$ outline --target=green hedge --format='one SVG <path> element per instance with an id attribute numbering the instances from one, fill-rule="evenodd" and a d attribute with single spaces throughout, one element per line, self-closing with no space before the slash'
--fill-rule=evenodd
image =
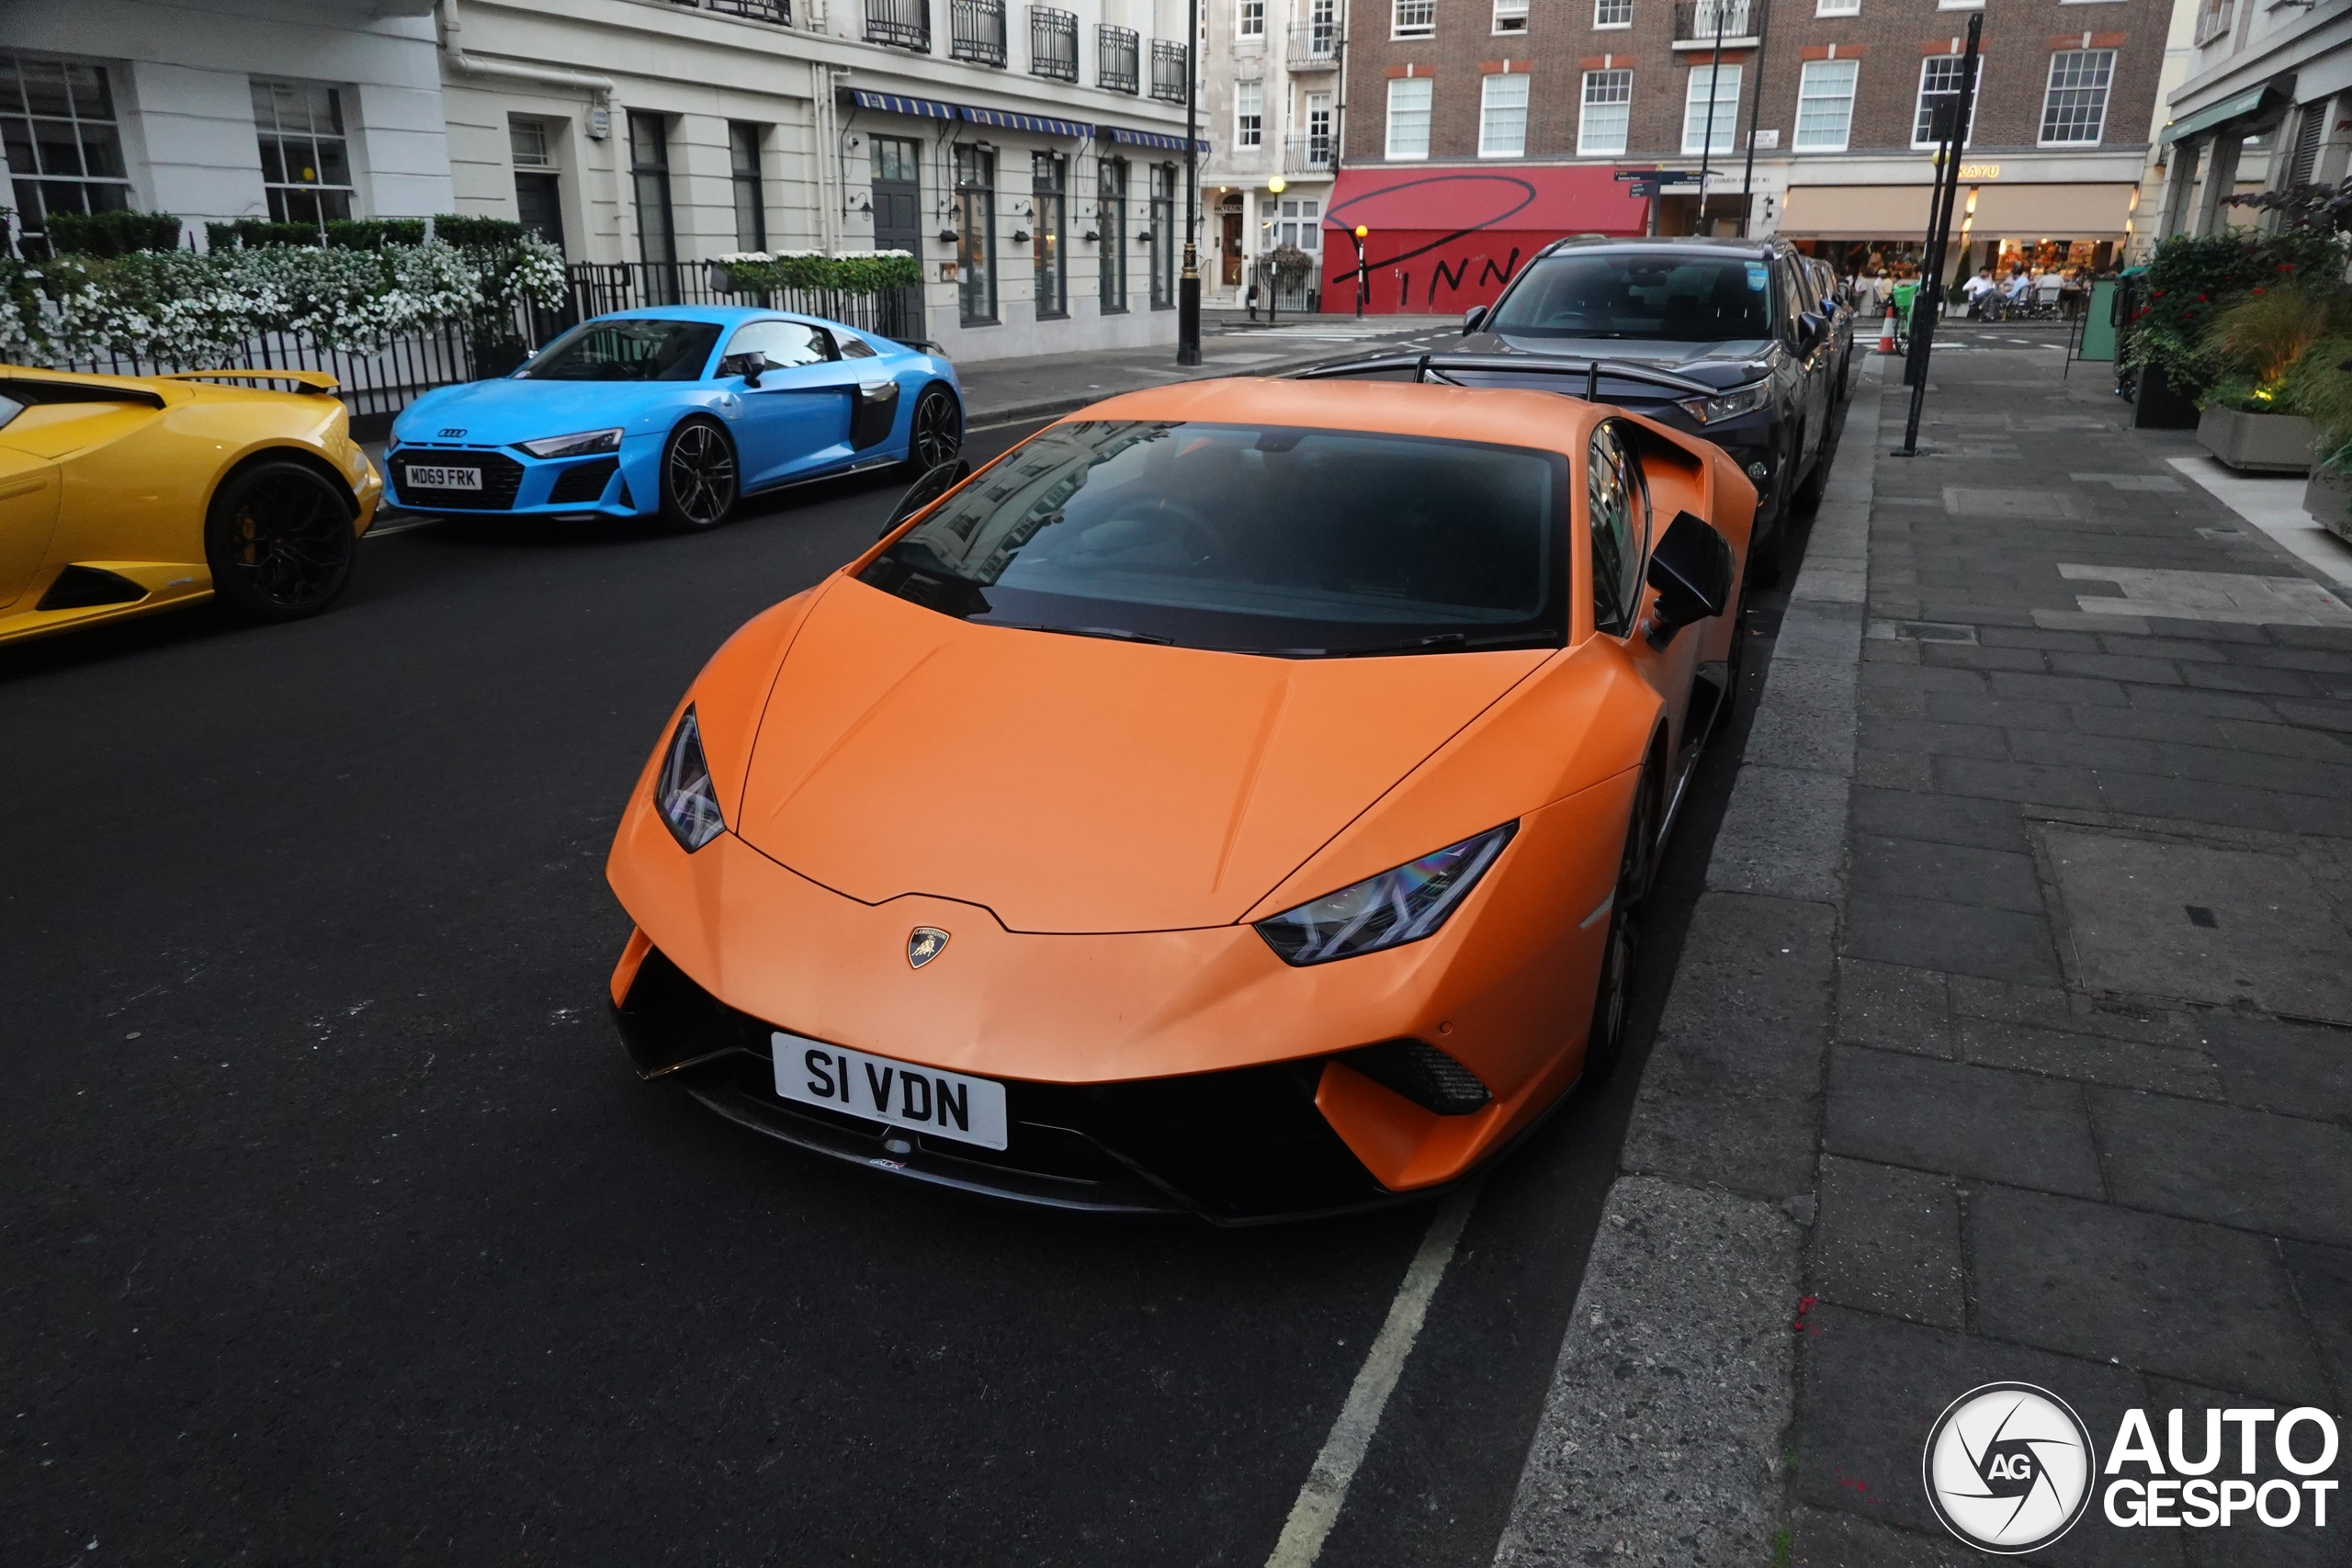
<path id="1" fill-rule="evenodd" d="M 143 251 L 176 250 L 181 243 L 182 224 L 178 216 L 166 212 L 141 212 L 123 210 L 86 215 L 60 212 L 47 215 L 45 231 L 51 252 L 109 258 Z"/>
<path id="2" fill-rule="evenodd" d="M 2302 278 L 2325 278 L 2341 273 L 2345 254 L 2329 235 L 2304 231 L 2285 231 L 2266 234 L 2248 230 L 2233 230 L 2203 236 L 2176 236 L 2162 243 L 2151 259 L 2143 305 L 2128 327 L 2122 355 L 2127 365 L 2160 365 L 2172 389 L 2185 397 L 2198 399 L 2224 377 L 2228 368 L 2199 342 L 2202 333 L 2224 307 L 2258 288 L 2275 288 Z"/>
<path id="3" fill-rule="evenodd" d="M 424 242 L 426 220 L 421 218 L 378 218 L 329 220 L 324 226 L 324 243 L 329 249 L 374 250 L 388 244 L 415 245 Z M 207 224 L 208 245 L 214 249 L 273 246 L 317 247 L 321 243 L 321 229 L 313 225 L 246 219 Z M 433 218 L 435 237 L 440 242 L 462 247 L 498 248 L 519 243 L 526 230 L 515 220 L 474 215 L 450 214 Z"/>
<path id="4" fill-rule="evenodd" d="M 922 282 L 921 265 L 910 255 L 867 254 L 831 257 L 811 254 L 779 255 L 764 260 L 727 259 L 715 264 L 726 272 L 730 292 L 752 293 L 786 289 L 870 294 Z"/>

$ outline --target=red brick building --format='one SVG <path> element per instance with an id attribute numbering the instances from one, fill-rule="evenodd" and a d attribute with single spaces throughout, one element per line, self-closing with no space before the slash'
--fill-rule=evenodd
<path id="1" fill-rule="evenodd" d="M 1917 256 L 1927 224 L 1932 150 L 1924 129 L 1938 96 L 1957 90 L 1962 43 L 1972 14 L 1984 15 L 1979 99 L 1963 163 L 1961 223 L 1980 264 L 2009 253 L 2104 265 L 2135 222 L 2171 0 L 1355 0 L 1349 20 L 1341 169 L 1328 222 L 1338 230 L 1382 214 L 1397 244 L 1375 223 L 1368 246 L 1374 310 L 1406 308 L 1392 252 L 1418 252 L 1409 308 L 1448 310 L 1493 299 L 1492 267 L 1468 267 L 1458 285 L 1430 271 L 1429 259 L 1480 247 L 1525 256 L 1540 232 L 1639 232 L 1654 217 L 1658 232 L 1781 233 L 1835 258 Z M 1708 173 L 1703 217 L 1695 181 L 1649 205 L 1627 201 L 1616 173 L 1646 166 L 1699 173 Z M 1326 248 L 1326 301 L 1352 300 L 1352 247 L 1334 233 Z M 1519 216 L 1495 216 L 1498 176 L 1529 188 Z"/>

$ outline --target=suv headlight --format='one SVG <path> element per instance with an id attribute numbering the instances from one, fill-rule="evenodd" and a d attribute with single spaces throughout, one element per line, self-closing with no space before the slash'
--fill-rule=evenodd
<path id="1" fill-rule="evenodd" d="M 535 457 L 542 458 L 570 457 L 617 451 L 624 433 L 620 427 L 517 443 L 521 449 Z"/>
<path id="2" fill-rule="evenodd" d="M 1767 379 L 1736 388 L 1713 396 L 1680 400 L 1678 405 L 1702 424 L 1722 422 L 1769 407 L 1772 398 L 1772 382 Z"/>
<path id="3" fill-rule="evenodd" d="M 1281 958 L 1292 965 L 1313 964 L 1406 944 L 1433 934 L 1491 864 L 1517 829 L 1514 820 L 1255 924 L 1255 929 Z"/>
<path id="4" fill-rule="evenodd" d="M 655 802 L 663 820 L 684 849 L 692 853 L 726 829 L 699 737 L 698 717 L 690 705 L 679 722 L 655 784 Z"/>

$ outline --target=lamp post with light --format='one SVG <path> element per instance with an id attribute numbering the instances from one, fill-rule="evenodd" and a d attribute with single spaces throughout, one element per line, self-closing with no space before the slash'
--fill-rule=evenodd
<path id="1" fill-rule="evenodd" d="M 1278 318 L 1279 267 L 1274 265 L 1272 250 L 1278 246 L 1261 251 L 1261 265 L 1266 279 L 1269 326 L 1274 325 Z M 1278 175 L 1270 179 L 1268 186 L 1269 194 L 1278 199 L 1286 187 L 1286 180 Z M 1276 222 L 1267 224 L 1266 229 L 1278 240 L 1280 231 Z"/>
<path id="2" fill-rule="evenodd" d="M 1176 357 L 1180 367 L 1198 367 L 1202 362 L 1200 321 L 1200 288 L 1196 246 L 1198 179 L 1197 167 L 1197 52 L 1200 37 L 1199 0 L 1189 0 L 1186 50 L 1187 94 L 1185 239 L 1178 295 L 1179 338 Z"/>
<path id="3" fill-rule="evenodd" d="M 1356 317 L 1360 320 L 1363 317 L 1368 295 L 1368 273 L 1365 246 L 1369 232 L 1368 226 L 1357 224 L 1350 233 L 1356 254 Z"/>

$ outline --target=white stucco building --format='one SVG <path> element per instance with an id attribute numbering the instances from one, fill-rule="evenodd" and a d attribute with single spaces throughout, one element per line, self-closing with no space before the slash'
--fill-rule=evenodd
<path id="1" fill-rule="evenodd" d="M 2167 122 L 2158 135 L 2166 167 L 2159 234 L 2208 233 L 2222 226 L 2253 222 L 2253 213 L 2222 206 L 2226 197 L 2250 190 L 2342 181 L 2352 160 L 2352 6 L 2340 3 L 2299 4 L 2297 0 L 2198 0 L 2185 78 L 2169 96 Z"/>
<path id="2" fill-rule="evenodd" d="M 1201 170 L 1206 210 L 1199 259 L 1204 304 L 1228 309 L 1244 305 L 1251 281 L 1261 281 L 1257 260 L 1283 243 L 1295 244 L 1318 258 L 1317 271 L 1282 299 L 1284 308 L 1301 308 L 1320 275 L 1321 220 L 1330 200 L 1340 142 L 1348 0 L 1203 0 L 1204 129 L 1214 150 Z"/>
<path id="3" fill-rule="evenodd" d="M 983 0 L 78 0 L 0 8 L 0 128 L 24 229 L 37 237 L 43 210 L 124 206 L 179 213 L 198 234 L 205 219 L 489 214 L 530 222 L 579 263 L 667 268 L 695 278 L 709 258 L 748 250 L 913 251 L 923 265 L 922 333 L 962 359 L 1172 342 L 1184 188 L 1182 0 L 1069 0 L 1072 8 Z"/>

